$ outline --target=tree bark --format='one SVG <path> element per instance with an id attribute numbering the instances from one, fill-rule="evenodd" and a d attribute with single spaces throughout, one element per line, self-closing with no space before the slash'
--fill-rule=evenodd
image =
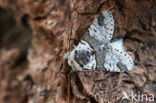
<path id="1" fill-rule="evenodd" d="M 88 0 L 84 1 L 78 0 L 0 0 L 0 103 L 132 103 L 132 101 L 122 100 L 123 93 L 127 93 L 129 96 L 132 90 L 135 95 L 143 94 L 152 95 L 156 98 L 156 5 L 156 0 Z M 132 54 L 135 63 L 133 70 L 125 73 L 119 73 L 94 71 L 90 72 L 80 72 L 70 73 L 71 67 L 67 64 L 67 60 L 64 57 L 66 53 L 73 50 L 73 45 L 77 45 L 96 16 L 103 10 L 109 10 L 112 12 L 115 22 L 115 30 L 113 39 L 122 37 L 124 39 L 123 43 L 127 51 Z M 140 103 L 138 100 L 136 103 Z"/>

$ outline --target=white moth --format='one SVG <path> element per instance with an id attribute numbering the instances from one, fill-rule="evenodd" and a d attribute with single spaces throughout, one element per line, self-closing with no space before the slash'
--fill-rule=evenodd
<path id="1" fill-rule="evenodd" d="M 112 42 L 111 41 L 114 31 L 114 21 L 112 13 L 110 11 L 106 10 L 107 11 L 102 11 L 95 19 L 91 25 L 88 30 L 85 34 L 78 46 L 74 48 L 74 50 L 68 53 L 67 54 L 68 64 L 72 67 L 72 71 L 91 71 L 96 69 L 99 70 L 105 70 L 115 72 L 125 72 L 131 70 L 133 67 L 134 66 L 133 61 L 131 57 L 128 53 L 126 53 L 122 44 L 122 39 L 118 39 Z"/>

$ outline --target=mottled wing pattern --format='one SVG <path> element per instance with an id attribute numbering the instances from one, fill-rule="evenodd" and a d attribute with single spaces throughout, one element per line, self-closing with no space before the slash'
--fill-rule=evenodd
<path id="1" fill-rule="evenodd" d="M 68 63 L 73 69 L 73 71 L 90 71 L 95 69 L 96 67 L 96 65 L 95 54 L 93 50 L 88 43 L 82 40 L 74 50 L 70 53 L 69 54 L 68 59 Z"/>
<path id="2" fill-rule="evenodd" d="M 114 30 L 114 20 L 111 12 L 107 10 L 106 11 L 102 11 L 95 19 L 93 22 L 93 23 L 89 28 L 89 32 L 90 36 L 91 36 L 100 41 L 104 43 L 109 42 L 112 38 Z"/>
<path id="3" fill-rule="evenodd" d="M 107 45 L 109 46 L 108 50 L 106 50 L 105 55 L 105 60 L 104 67 L 105 67 L 107 71 L 118 72 L 124 72 L 128 71 L 132 69 L 134 64 L 133 65 L 133 61 L 129 54 L 125 52 L 122 44 L 122 39 L 118 39 L 120 40 L 117 40 Z"/>

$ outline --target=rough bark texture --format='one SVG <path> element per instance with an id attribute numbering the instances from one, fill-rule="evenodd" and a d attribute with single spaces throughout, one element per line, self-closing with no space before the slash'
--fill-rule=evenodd
<path id="1" fill-rule="evenodd" d="M 128 101 L 121 101 L 121 97 L 123 96 L 123 91 L 128 93 L 132 89 L 137 95 L 138 92 L 149 94 L 153 94 L 156 98 L 156 5 L 156 0 L 76 0 L 0 0 L 0 103 L 109 103 L 128 103 Z M 71 68 L 67 65 L 67 62 L 64 58 L 64 54 L 73 49 L 73 44 L 77 45 L 80 40 L 93 20 L 101 11 L 108 9 L 112 11 L 115 21 L 115 27 L 114 38 L 119 37 L 124 37 L 124 45 L 133 56 L 135 65 L 132 71 L 125 73 L 117 73 L 105 72 L 101 73 L 100 71 L 87 72 L 69 73 Z"/>

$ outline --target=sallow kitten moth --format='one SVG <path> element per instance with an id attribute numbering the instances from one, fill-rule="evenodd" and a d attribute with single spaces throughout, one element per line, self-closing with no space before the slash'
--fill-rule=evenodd
<path id="1" fill-rule="evenodd" d="M 111 41 L 114 31 L 114 21 L 113 16 L 111 12 L 107 10 L 106 10 L 104 11 L 103 11 L 97 16 L 80 42 L 74 49 L 74 50 L 68 53 L 67 54 L 66 56 L 68 60 L 68 64 L 72 67 L 72 71 L 91 71 L 96 69 L 97 70 L 105 70 L 113 72 L 124 72 L 128 71 L 132 69 L 134 65 L 131 56 L 127 53 L 125 51 L 122 43 L 122 39 L 118 39 L 114 41 Z"/>

